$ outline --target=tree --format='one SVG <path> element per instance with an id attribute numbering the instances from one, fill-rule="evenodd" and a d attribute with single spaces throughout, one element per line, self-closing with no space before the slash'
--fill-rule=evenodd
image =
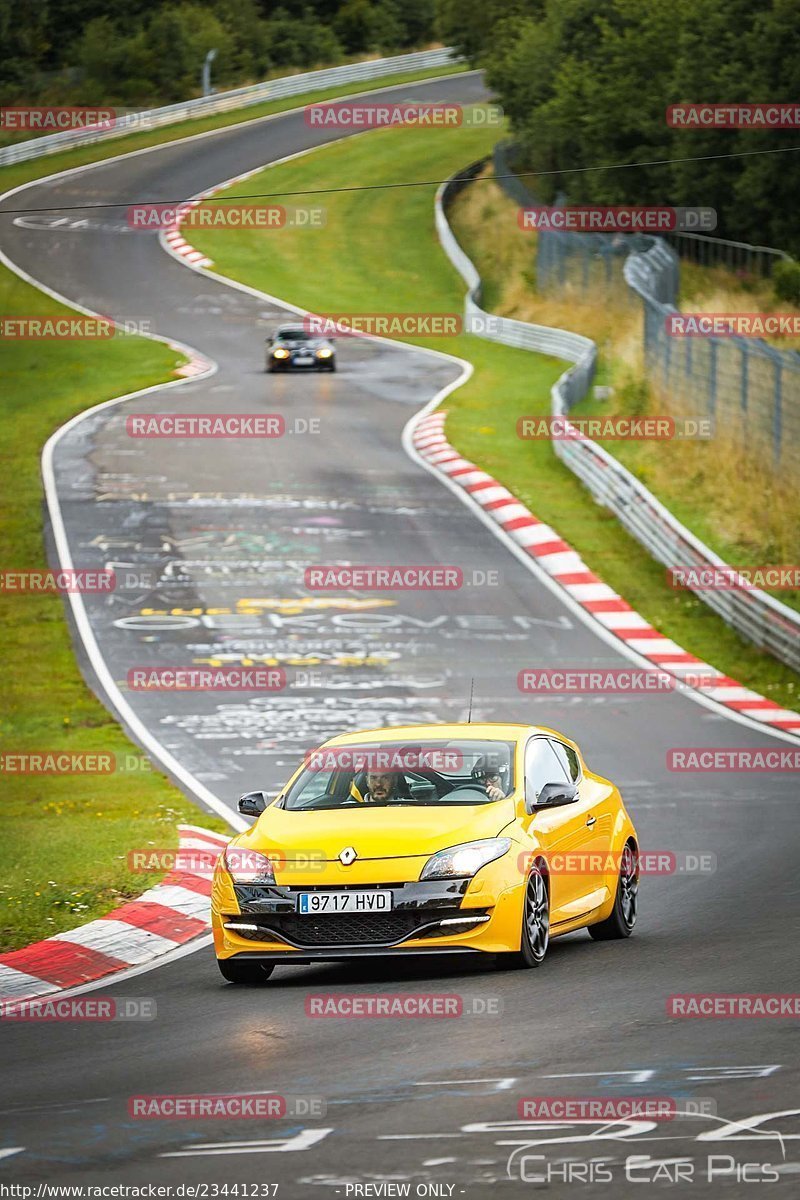
<path id="1" fill-rule="evenodd" d="M 10 0 L 0 0 L 0 42 L 3 47 L 3 53 L 0 57 L 0 101 L 9 102 L 16 101 L 29 83 L 32 70 L 40 69 L 49 51 L 50 45 L 46 19 L 46 10 L 41 6 L 32 4 L 20 6 Z"/>
<path id="2" fill-rule="evenodd" d="M 333 20 L 334 31 L 348 54 L 360 54 L 374 49 L 378 42 L 380 31 L 375 6 L 367 0 L 346 0 Z"/>
<path id="3" fill-rule="evenodd" d="M 199 94 L 202 63 L 209 49 L 218 50 L 212 73 L 215 87 L 229 87 L 254 82 L 274 68 L 310 68 L 335 64 L 350 54 L 392 52 L 430 41 L 434 34 L 435 0 L 127 0 L 123 11 L 115 0 L 31 0 L 12 6 L 11 0 L 0 0 L 0 31 L 4 52 L 0 65 L 0 97 L 3 103 L 106 104 L 142 106 L 191 98 Z M 341 41 L 333 25 L 343 33 Z"/>
<path id="4" fill-rule="evenodd" d="M 491 48 L 499 24 L 511 19 L 523 22 L 540 17 L 544 6 L 544 0 L 437 0 L 437 23 L 440 37 L 460 54 L 472 60 L 475 65 L 483 65 L 485 55 Z"/>
<path id="5" fill-rule="evenodd" d="M 541 199 L 550 202 L 561 191 L 573 202 L 699 206 L 717 209 L 719 235 L 775 245 L 798 252 L 800 236 L 793 213 L 800 184 L 800 154 L 730 157 L 741 151 L 781 149 L 796 142 L 797 132 L 670 129 L 665 118 L 668 105 L 682 102 L 795 101 L 800 94 L 800 26 L 796 0 L 683 0 L 532 0 L 438 0 L 441 33 L 482 67 L 509 119 L 516 145 L 516 166 L 541 173 L 535 187 Z M 648 162 L 659 165 L 627 167 L 623 164 Z"/>

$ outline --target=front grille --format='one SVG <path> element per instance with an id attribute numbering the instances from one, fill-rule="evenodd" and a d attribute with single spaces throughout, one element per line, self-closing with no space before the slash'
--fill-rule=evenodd
<path id="1" fill-rule="evenodd" d="M 240 936 L 253 940 L 270 940 L 269 930 L 293 944 L 306 947 L 360 945 L 384 945 L 396 943 L 409 937 L 417 931 L 446 917 L 482 915 L 483 910 L 471 910 L 467 913 L 455 907 L 450 909 L 438 908 L 433 911 L 403 910 L 388 913 L 300 916 L 296 914 L 261 914 L 257 922 L 264 932 L 240 931 Z M 435 935 L 437 931 L 434 923 L 427 935 Z M 454 931 L 465 930 L 466 926 L 455 926 Z"/>

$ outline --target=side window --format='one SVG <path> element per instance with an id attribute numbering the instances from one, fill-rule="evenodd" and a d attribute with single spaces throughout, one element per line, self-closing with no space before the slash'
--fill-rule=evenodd
<path id="1" fill-rule="evenodd" d="M 526 748 L 525 767 L 526 793 L 533 794 L 537 799 L 544 785 L 549 782 L 558 782 L 568 778 L 567 770 L 555 753 L 549 741 L 543 737 L 539 737 L 530 742 Z"/>
<path id="2" fill-rule="evenodd" d="M 555 753 L 562 765 L 569 779 L 573 782 L 577 782 L 580 776 L 580 763 L 577 755 L 572 748 L 558 741 L 553 740 L 551 744 Z"/>

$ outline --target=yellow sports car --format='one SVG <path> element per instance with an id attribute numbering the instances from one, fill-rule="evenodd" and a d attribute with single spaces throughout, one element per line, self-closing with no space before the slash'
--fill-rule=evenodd
<path id="1" fill-rule="evenodd" d="M 577 746 L 558 732 L 528 725 L 458 724 L 384 729 L 340 736 L 307 755 L 280 795 L 270 803 L 263 792 L 250 792 L 239 800 L 239 812 L 259 818 L 248 831 L 232 839 L 217 864 L 212 887 L 212 919 L 216 954 L 222 976 L 231 983 L 258 983 L 270 976 L 276 964 L 300 964 L 365 956 L 488 953 L 509 965 L 534 968 L 544 961 L 550 938 L 585 927 L 596 940 L 629 937 L 636 921 L 639 872 L 637 835 L 616 786 L 588 769 Z"/>

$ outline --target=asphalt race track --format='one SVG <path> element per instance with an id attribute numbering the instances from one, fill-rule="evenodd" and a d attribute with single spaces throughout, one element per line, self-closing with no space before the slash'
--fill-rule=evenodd
<path id="1" fill-rule="evenodd" d="M 164 253 L 156 235 L 127 232 L 123 207 L 132 200 L 177 200 L 334 136 L 306 126 L 301 111 L 133 156 L 27 188 L 4 202 L 4 208 L 116 203 L 81 229 L 30 227 L 0 216 L 3 250 L 20 269 L 72 301 L 120 320 L 143 320 L 219 365 L 215 374 L 100 411 L 77 424 L 58 443 L 53 466 L 73 560 L 83 567 L 128 564 L 140 585 L 86 603 L 103 659 L 121 684 L 132 665 L 180 665 L 276 654 L 291 685 L 278 696 L 127 693 L 136 715 L 193 777 L 229 806 L 249 787 L 277 791 L 304 748 L 344 729 L 463 719 L 474 678 L 474 718 L 551 724 L 579 741 L 592 768 L 618 781 L 645 849 L 715 855 L 716 871 L 645 878 L 637 930 L 630 941 L 595 945 L 584 932 L 555 942 L 541 971 L 507 972 L 460 960 L 280 968 L 261 990 L 223 985 L 208 946 L 101 992 L 156 1000 L 156 1020 L 98 1025 L 20 1024 L 3 1028 L 2 1147 L 22 1149 L 0 1160 L 0 1184 L 279 1184 L 279 1197 L 381 1195 L 347 1185 L 409 1182 L 412 1194 L 483 1197 L 490 1183 L 521 1197 L 544 1185 L 520 1180 L 519 1148 L 551 1163 L 551 1194 L 640 1194 L 641 1183 L 626 1183 L 625 1160 L 641 1154 L 637 1178 L 668 1192 L 680 1161 L 702 1195 L 742 1195 L 743 1175 L 706 1180 L 709 1155 L 749 1164 L 748 1184 L 771 1163 L 781 1171 L 763 1194 L 797 1194 L 797 1064 L 790 1059 L 786 1020 L 670 1020 L 665 1005 L 671 993 L 788 993 L 799 989 L 789 965 L 798 932 L 797 797 L 790 774 L 673 774 L 665 766 L 670 746 L 779 747 L 786 743 L 678 695 L 539 698 L 519 694 L 516 679 L 522 666 L 622 666 L 628 663 L 506 550 L 465 505 L 405 454 L 400 435 L 411 414 L 460 373 L 453 361 L 366 340 L 340 340 L 338 374 L 272 377 L 263 372 L 263 336 L 286 316 L 280 307 L 188 269 Z M 306 565 L 340 562 L 454 564 L 471 584 L 455 592 L 395 592 L 388 603 L 365 605 L 332 593 L 328 607 L 312 607 L 302 581 Z M 718 1119 L 682 1116 L 657 1125 L 592 1122 L 534 1132 L 516 1119 L 521 1096 L 603 1094 L 713 1101 Z M 127 1115 L 131 1095 L 260 1092 L 324 1099 L 325 1119 L 300 1115 L 268 1122 L 135 1120 Z M 314 1020 L 304 1014 L 309 992 L 446 993 L 488 1001 L 490 1013 L 451 1020 Z M 155 411 L 280 413 L 293 432 L 276 441 L 137 441 L 126 436 L 126 414 Z M 479 75 L 399 87 L 390 97 L 472 101 L 485 95 Z M 577 1169 L 597 1175 L 603 1163 L 616 1183 L 580 1183 Z M 735 1135 L 731 1123 L 789 1111 Z"/>

